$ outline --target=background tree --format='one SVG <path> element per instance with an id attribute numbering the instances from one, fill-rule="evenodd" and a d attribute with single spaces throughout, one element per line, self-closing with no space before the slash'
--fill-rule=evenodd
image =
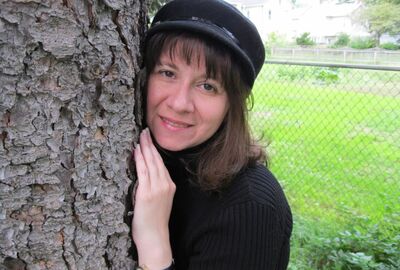
<path id="1" fill-rule="evenodd" d="M 166 3 L 172 1 L 170 0 L 150 0 L 150 2 L 149 13 L 151 17 L 154 16 L 157 10 Z"/>
<path id="2" fill-rule="evenodd" d="M 387 33 L 391 35 L 396 35 L 400 34 L 400 0 L 365 0 L 365 9 L 361 11 L 360 20 L 368 27 L 370 32 L 373 33 L 379 45 L 380 38 L 383 34 Z"/>
<path id="3" fill-rule="evenodd" d="M 286 38 L 287 37 L 276 32 L 272 32 L 268 34 L 267 39 L 264 44 L 264 45 L 266 52 L 266 53 L 270 55 L 274 47 L 284 47 L 289 43 Z"/>
<path id="4" fill-rule="evenodd" d="M 59 1 L 31 1 L 9 0 L 0 2 L 0 217 L 0 269 L 133 269 L 133 262 L 129 249 L 132 245 L 127 214 L 129 208 L 128 189 L 131 184 L 127 169 L 133 140 L 137 137 L 138 129 L 135 122 L 140 116 L 133 112 L 141 106 L 135 104 L 135 82 L 139 68 L 140 44 L 147 22 L 146 18 L 147 6 L 146 0 L 82 1 L 67 0 Z"/>
<path id="5" fill-rule="evenodd" d="M 311 39 L 310 34 L 309 32 L 304 32 L 302 35 L 296 38 L 296 44 L 302 46 L 311 46 L 315 44 L 315 42 Z"/>
<path id="6" fill-rule="evenodd" d="M 340 33 L 338 36 L 336 41 L 334 42 L 333 47 L 336 48 L 348 46 L 348 45 L 350 42 L 350 36 L 348 34 L 344 33 Z"/>

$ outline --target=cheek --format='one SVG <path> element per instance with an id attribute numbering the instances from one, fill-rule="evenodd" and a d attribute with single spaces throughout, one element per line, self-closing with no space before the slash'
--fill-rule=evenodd
<path id="1" fill-rule="evenodd" d="M 151 125 L 152 120 L 154 116 L 156 108 L 156 104 L 157 104 L 153 93 L 150 91 L 147 92 L 146 103 L 146 115 L 145 113 L 146 119 L 146 123 L 149 125 Z"/>
<path id="2" fill-rule="evenodd" d="M 147 116 L 154 108 L 152 107 L 154 107 L 153 103 L 154 104 L 153 100 L 154 100 L 153 96 L 148 92 L 147 94 L 146 101 L 146 112 Z"/>
<path id="3" fill-rule="evenodd" d="M 155 87 L 153 83 L 149 82 L 148 88 L 147 88 L 146 107 L 146 114 L 149 115 L 153 112 L 154 114 L 154 111 L 162 98 L 157 94 L 157 91 L 155 91 Z"/>
<path id="4" fill-rule="evenodd" d="M 228 109 L 226 106 L 225 109 L 221 112 L 220 123 L 221 124 L 224 122 L 227 117 Z"/>
<path id="5" fill-rule="evenodd" d="M 226 96 L 224 96 L 223 100 L 221 102 L 220 108 L 222 108 L 221 111 L 222 118 L 221 122 L 226 118 L 228 111 L 230 107 L 228 97 Z"/>
<path id="6" fill-rule="evenodd" d="M 210 121 L 211 121 L 217 125 L 219 126 L 224 120 L 227 116 L 228 111 L 229 107 L 226 100 L 225 99 L 212 105 L 208 104 L 205 111 L 209 116 Z"/>

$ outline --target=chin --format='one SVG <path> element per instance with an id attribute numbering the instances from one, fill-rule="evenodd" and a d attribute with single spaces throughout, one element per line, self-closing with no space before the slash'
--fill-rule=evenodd
<path id="1" fill-rule="evenodd" d="M 160 144 L 161 147 L 166 150 L 176 152 L 176 151 L 180 151 L 186 149 L 187 147 L 178 146 L 172 145 L 166 145 Z"/>
<path id="2" fill-rule="evenodd" d="M 160 146 L 164 149 L 170 151 L 180 151 L 189 148 L 189 146 L 186 146 L 181 143 L 177 142 L 170 142 L 161 140 L 157 140 L 158 145 Z"/>

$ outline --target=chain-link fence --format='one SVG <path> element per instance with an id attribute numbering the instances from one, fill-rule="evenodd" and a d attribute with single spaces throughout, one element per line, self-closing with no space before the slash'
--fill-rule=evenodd
<path id="1" fill-rule="evenodd" d="M 331 65 L 310 66 L 306 64 L 297 64 L 270 62 L 265 64 L 254 88 L 254 106 L 249 115 L 254 133 L 262 137 L 267 146 L 271 169 L 284 187 L 295 216 L 313 220 L 324 226 L 329 226 L 335 230 L 346 228 L 357 219 L 373 224 L 382 224 L 386 217 L 400 213 L 400 68 L 386 68 L 386 70 L 376 70 L 367 66 Z"/>

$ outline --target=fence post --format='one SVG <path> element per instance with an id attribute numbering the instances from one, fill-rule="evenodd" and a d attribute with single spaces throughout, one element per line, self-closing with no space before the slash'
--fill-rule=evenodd
<path id="1" fill-rule="evenodd" d="M 347 59 L 346 60 L 347 56 L 346 58 L 347 54 L 346 56 L 347 51 L 345 49 L 343 52 L 344 59 L 344 63 L 346 63 Z"/>

